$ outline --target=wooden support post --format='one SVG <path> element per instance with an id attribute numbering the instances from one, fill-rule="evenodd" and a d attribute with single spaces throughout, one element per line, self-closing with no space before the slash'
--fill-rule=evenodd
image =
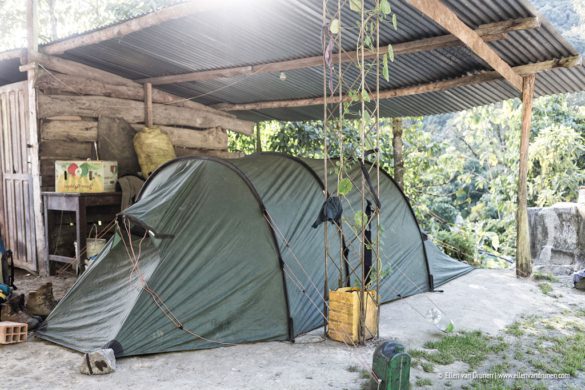
<path id="1" fill-rule="evenodd" d="M 152 84 L 147 82 L 144 86 L 145 108 L 145 123 L 146 127 L 153 127 L 154 124 L 153 119 L 153 114 L 152 91 Z"/>
<path id="2" fill-rule="evenodd" d="M 517 228 L 516 271 L 517 277 L 529 277 L 532 272 L 532 260 L 530 246 L 530 242 L 527 207 L 527 185 L 528 163 L 528 153 L 532 114 L 532 107 L 535 84 L 535 75 L 531 75 L 523 77 L 522 97 L 522 120 L 519 167 L 518 192 L 517 219 Z"/>
<path id="3" fill-rule="evenodd" d="M 27 117 L 26 117 L 28 128 L 28 153 L 30 153 L 30 172 L 32 179 L 32 193 L 33 201 L 34 223 L 37 264 L 37 269 L 41 275 L 48 275 L 49 270 L 45 247 L 45 237 L 44 220 L 41 193 L 41 182 L 39 152 L 39 142 L 38 125 L 36 103 L 37 105 L 35 82 L 38 71 L 36 66 L 27 71 Z M 38 4 L 37 0 L 27 0 L 27 58 L 38 52 Z"/>
<path id="4" fill-rule="evenodd" d="M 402 136 L 403 132 L 402 123 L 402 118 L 392 118 L 393 144 L 394 172 L 394 179 L 400 188 L 400 189 L 404 189 L 404 171 L 403 148 L 403 141 Z"/>
<path id="5" fill-rule="evenodd" d="M 256 152 L 262 152 L 261 133 L 261 129 L 260 124 L 257 123 L 255 126 L 256 144 Z"/>
<path id="6" fill-rule="evenodd" d="M 467 74 L 451 79 L 416 85 L 396 88 L 394 89 L 382 90 L 377 94 L 371 93 L 369 95 L 372 100 L 377 97 L 381 100 L 440 91 L 502 79 L 503 78 L 497 71 L 489 71 L 475 74 Z M 325 99 L 322 97 L 310 98 L 284 100 L 255 102 L 234 104 L 222 103 L 214 105 L 214 108 L 227 111 L 235 111 L 256 110 L 278 108 L 300 107 L 324 104 Z M 575 56 L 553 59 L 537 63 L 517 66 L 512 69 L 520 76 L 542 72 L 552 69 L 559 68 L 570 68 L 582 65 L 582 59 L 580 55 Z M 340 96 L 332 96 L 327 98 L 327 103 L 332 104 L 336 104 L 340 102 L 351 102 L 353 97 L 346 95 Z"/>

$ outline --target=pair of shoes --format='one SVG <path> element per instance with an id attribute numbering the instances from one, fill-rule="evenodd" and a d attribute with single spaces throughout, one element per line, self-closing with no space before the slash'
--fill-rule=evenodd
<path id="1" fill-rule="evenodd" d="M 36 329 L 43 320 L 39 317 L 35 317 L 31 316 L 21 309 L 24 305 L 24 295 L 20 295 L 15 297 L 8 302 L 0 305 L 0 321 L 6 321 L 20 323 L 24 323 L 28 324 L 29 331 Z"/>
<path id="2" fill-rule="evenodd" d="M 37 289 L 33 291 L 29 292 L 26 302 L 26 310 L 30 315 L 44 317 L 48 316 L 55 306 L 56 302 L 53 295 L 52 285 L 53 284 L 49 282 L 44 284 Z"/>

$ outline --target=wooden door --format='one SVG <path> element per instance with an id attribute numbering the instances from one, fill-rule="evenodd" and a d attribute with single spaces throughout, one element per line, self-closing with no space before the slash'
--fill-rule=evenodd
<path id="1" fill-rule="evenodd" d="M 28 146 L 30 134 L 27 111 L 27 81 L 0 87 L 0 205 L 2 209 L 0 215 L 0 232 L 3 238 L 5 247 L 12 250 L 16 266 L 33 271 L 37 271 L 37 260 L 34 211 L 33 206 L 33 192 L 31 168 L 32 157 L 31 150 Z"/>

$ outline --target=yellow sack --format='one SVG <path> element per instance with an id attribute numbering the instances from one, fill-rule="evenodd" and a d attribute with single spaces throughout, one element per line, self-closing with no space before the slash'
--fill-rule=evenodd
<path id="1" fill-rule="evenodd" d="M 133 142 L 134 146 L 143 175 L 147 178 L 158 167 L 168 161 L 177 157 L 169 136 L 158 127 L 150 128 L 146 127 L 135 134 Z"/>

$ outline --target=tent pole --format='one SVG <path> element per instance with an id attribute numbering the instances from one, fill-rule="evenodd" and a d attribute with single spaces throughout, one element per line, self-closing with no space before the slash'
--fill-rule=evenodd
<path id="1" fill-rule="evenodd" d="M 529 277 L 532 272 L 529 229 L 528 223 L 527 202 L 528 153 L 532 114 L 532 110 L 535 81 L 535 75 L 523 76 L 522 95 L 522 121 L 519 166 L 518 191 L 517 220 L 517 228 L 516 271 L 517 277 Z"/>

